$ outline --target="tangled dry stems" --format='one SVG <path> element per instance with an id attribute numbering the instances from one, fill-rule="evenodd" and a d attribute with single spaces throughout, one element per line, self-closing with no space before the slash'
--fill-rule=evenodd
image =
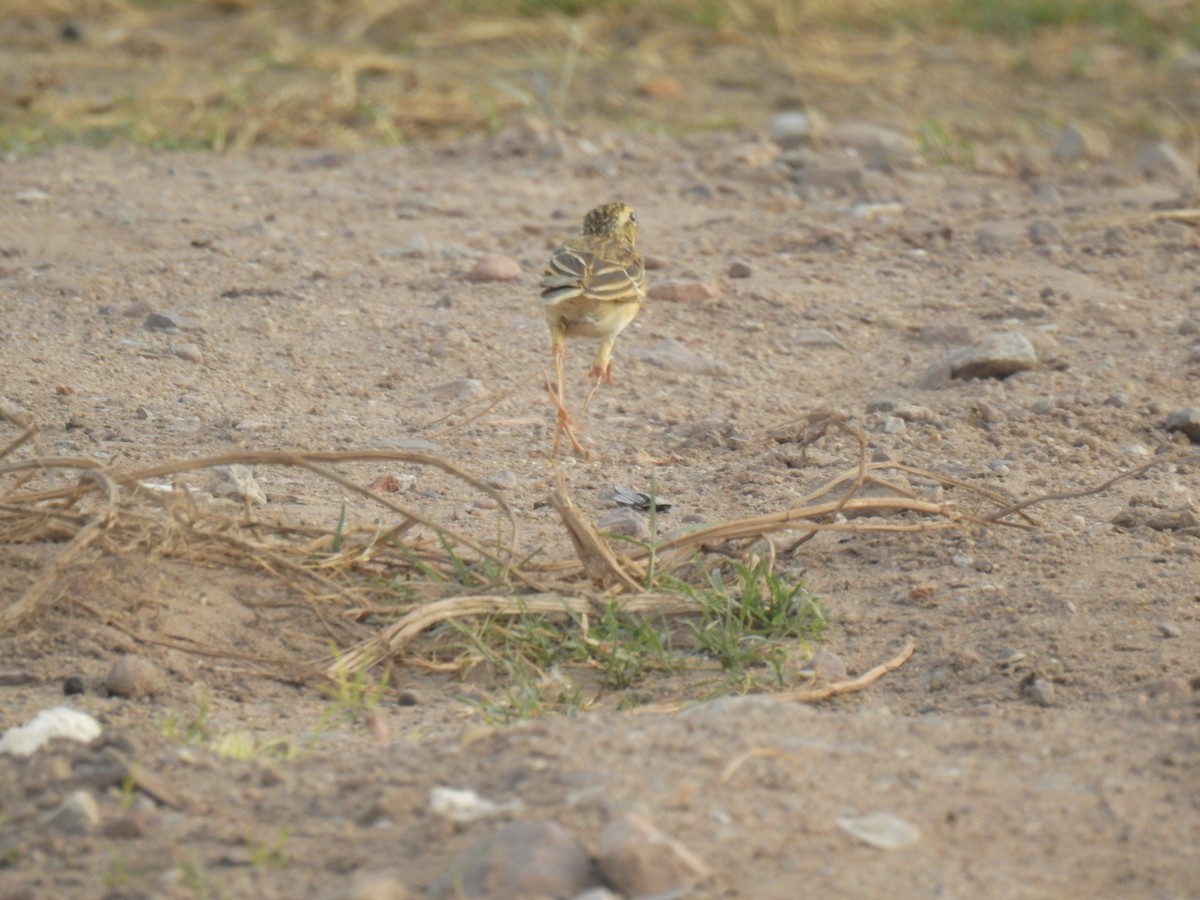
<path id="1" fill-rule="evenodd" d="M 0 408 L 0 414 L 22 430 L 0 453 L 0 544 L 43 542 L 66 545 L 19 598 L 0 610 L 0 635 L 17 629 L 54 597 L 55 588 L 88 547 L 125 557 L 174 557 L 209 566 L 261 569 L 303 598 L 338 649 L 332 661 L 256 660 L 264 670 L 285 678 L 354 674 L 390 660 L 419 657 L 413 641 L 441 623 L 464 618 L 568 613 L 580 617 L 615 603 L 623 612 L 677 616 L 697 613 L 696 601 L 684 593 L 661 589 L 665 578 L 698 578 L 697 559 L 777 558 L 821 531 L 920 533 L 961 528 L 1036 527 L 1026 510 L 1033 504 L 1099 492 L 1177 456 L 1162 457 L 1087 490 L 1016 501 L 943 474 L 894 462 L 868 462 L 865 436 L 834 413 L 816 412 L 764 438 L 809 446 L 836 431 L 857 444 L 857 463 L 783 511 L 681 531 L 644 546 L 609 543 L 576 508 L 559 473 L 549 497 L 571 541 L 575 557 L 538 560 L 518 558 L 518 521 L 500 493 L 443 457 L 425 453 L 379 450 L 336 452 L 247 452 L 123 469 L 83 457 L 13 456 L 37 435 L 36 425 Z M 309 472 L 384 508 L 394 523 L 385 527 L 323 528 L 257 520 L 248 502 L 237 515 L 199 498 L 184 484 L 184 475 L 236 464 L 251 467 L 288 467 Z M 483 542 L 418 509 L 354 482 L 333 467 L 363 461 L 435 468 L 496 502 L 504 538 Z M 910 475 L 936 487 L 931 500 L 884 476 Z M 392 620 L 367 637 L 338 623 Z M 225 657 L 226 649 L 176 641 L 170 645 L 195 653 Z M 132 636 L 153 643 L 165 642 L 117 621 Z M 171 489 L 152 489 L 153 481 L 173 478 Z M 788 535 L 791 545 L 779 550 L 773 538 Z M 950 488 L 961 500 L 943 499 Z"/>

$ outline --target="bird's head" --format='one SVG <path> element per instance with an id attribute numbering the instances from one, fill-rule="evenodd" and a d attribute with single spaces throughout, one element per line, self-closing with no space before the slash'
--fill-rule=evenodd
<path id="1" fill-rule="evenodd" d="M 585 217 L 583 227 L 584 234 L 605 237 L 619 238 L 633 244 L 636 238 L 637 220 L 634 210 L 629 206 L 620 202 L 614 202 L 601 205 L 591 210 Z"/>

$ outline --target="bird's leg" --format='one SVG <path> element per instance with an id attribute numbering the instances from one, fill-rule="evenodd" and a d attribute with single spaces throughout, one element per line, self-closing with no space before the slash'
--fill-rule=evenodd
<path id="1" fill-rule="evenodd" d="M 556 382 L 555 391 L 550 392 L 551 399 L 557 410 L 556 427 L 552 455 L 557 456 L 561 435 L 565 432 L 576 455 L 582 458 L 586 458 L 588 454 L 586 450 L 577 439 L 572 429 L 570 416 L 565 404 L 564 379 L 563 375 L 565 350 L 561 342 L 555 342 L 553 350 Z"/>
<path id="2" fill-rule="evenodd" d="M 588 375 L 596 380 L 584 403 L 584 411 L 586 412 L 594 396 L 602 383 L 612 384 L 611 368 L 612 368 L 610 361 L 605 368 L 594 367 Z"/>
<path id="3" fill-rule="evenodd" d="M 589 375 L 596 380 L 584 403 L 584 410 L 586 411 L 601 383 L 612 384 L 612 370 L 611 355 L 616 336 L 615 334 L 603 339 L 599 348 Z"/>

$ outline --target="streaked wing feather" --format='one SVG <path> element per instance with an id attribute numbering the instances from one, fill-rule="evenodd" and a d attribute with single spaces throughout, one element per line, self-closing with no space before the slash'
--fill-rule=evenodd
<path id="1" fill-rule="evenodd" d="M 618 264 L 604 262 L 594 272 L 584 287 L 586 295 L 602 301 L 627 301 L 641 298 L 641 292 L 637 281 L 625 267 Z"/>
<path id="2" fill-rule="evenodd" d="M 615 248 L 610 245 L 597 252 L 568 244 L 558 249 L 548 261 L 540 283 L 544 303 L 550 306 L 574 297 L 584 297 L 601 302 L 619 302 L 639 301 L 644 298 L 644 264 L 641 255 L 631 248 Z M 607 256 L 603 250 L 613 251 L 613 256 Z"/>

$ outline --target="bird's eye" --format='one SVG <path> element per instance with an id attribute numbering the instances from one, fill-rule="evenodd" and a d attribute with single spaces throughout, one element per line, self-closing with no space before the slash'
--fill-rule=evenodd
<path id="1" fill-rule="evenodd" d="M 629 216 L 629 221 L 632 223 L 637 224 L 637 218 L 636 216 L 632 211 Z"/>

